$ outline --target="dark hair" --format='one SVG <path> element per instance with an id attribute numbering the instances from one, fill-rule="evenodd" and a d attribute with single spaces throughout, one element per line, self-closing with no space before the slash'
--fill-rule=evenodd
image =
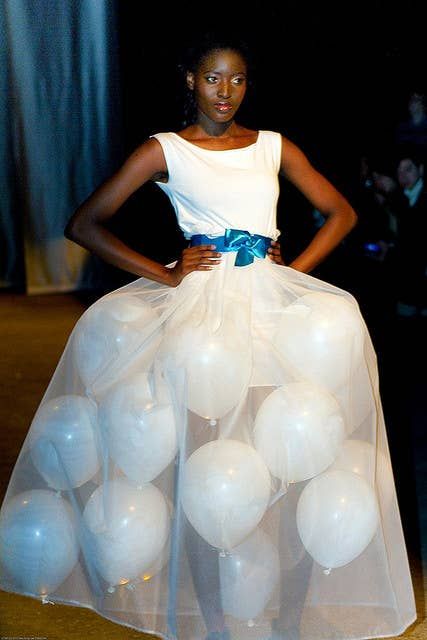
<path id="1" fill-rule="evenodd" d="M 397 147 L 395 155 L 396 168 L 402 160 L 406 159 L 410 159 L 417 167 L 419 169 L 421 165 L 425 165 L 425 151 L 418 145 L 408 143 L 404 144 L 403 143 Z"/>
<path id="2" fill-rule="evenodd" d="M 415 87 L 414 89 L 410 91 L 407 97 L 408 102 L 416 96 L 417 96 L 426 108 L 427 104 L 427 97 L 423 87 Z"/>
<path id="3" fill-rule="evenodd" d="M 197 108 L 193 91 L 188 88 L 186 84 L 186 75 L 189 71 L 195 73 L 204 59 L 212 52 L 216 50 L 231 50 L 240 54 L 245 61 L 247 68 L 247 78 L 248 94 L 253 90 L 256 64 L 251 51 L 247 42 L 238 35 L 228 32 L 208 31 L 189 43 L 181 57 L 178 67 L 181 77 L 182 86 L 184 91 L 183 102 L 183 109 L 184 111 L 182 125 L 184 127 L 188 126 L 195 121 L 197 113 Z"/>

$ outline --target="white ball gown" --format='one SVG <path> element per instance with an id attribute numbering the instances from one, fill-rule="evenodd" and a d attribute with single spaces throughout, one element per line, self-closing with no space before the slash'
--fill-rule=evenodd
<path id="1" fill-rule="evenodd" d="M 203 234 L 226 244 L 221 263 L 209 271 L 192 271 L 175 289 L 141 277 L 103 296 L 86 310 L 75 325 L 32 422 L 13 471 L 0 513 L 1 589 L 49 601 L 87 607 L 113 621 L 167 639 L 203 639 L 222 611 L 231 639 L 260 640 L 270 636 L 272 626 L 287 639 L 290 631 L 302 640 L 354 640 L 399 635 L 417 618 L 379 393 L 375 352 L 356 301 L 346 290 L 274 262 L 259 251 L 259 238 L 277 238 L 276 212 L 282 136 L 275 131 L 260 131 L 256 142 L 244 148 L 220 151 L 203 149 L 169 131 L 155 134 L 163 149 L 169 173 L 168 182 L 156 182 L 169 195 L 185 237 Z"/>

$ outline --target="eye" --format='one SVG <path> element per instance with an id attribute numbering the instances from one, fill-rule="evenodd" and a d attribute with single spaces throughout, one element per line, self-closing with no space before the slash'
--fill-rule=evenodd
<path id="1" fill-rule="evenodd" d="M 233 81 L 234 84 L 238 84 L 239 85 L 244 83 L 245 82 L 245 78 L 241 77 L 236 77 L 238 78 L 234 78 Z"/>
<path id="2" fill-rule="evenodd" d="M 218 79 L 214 76 L 206 76 L 205 79 L 206 79 L 208 83 L 213 83 Z"/>

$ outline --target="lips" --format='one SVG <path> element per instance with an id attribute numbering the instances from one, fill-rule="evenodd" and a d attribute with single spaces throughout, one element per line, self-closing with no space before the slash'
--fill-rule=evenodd
<path id="1" fill-rule="evenodd" d="M 232 110 L 232 106 L 230 103 L 220 102 L 214 105 L 216 110 L 222 113 L 228 112 L 228 111 Z"/>

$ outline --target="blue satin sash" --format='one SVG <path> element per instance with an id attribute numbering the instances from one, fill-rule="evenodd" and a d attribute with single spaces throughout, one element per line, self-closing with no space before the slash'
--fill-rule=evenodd
<path id="1" fill-rule="evenodd" d="M 235 261 L 235 266 L 245 266 L 250 264 L 254 261 L 254 257 L 265 258 L 267 251 L 271 244 L 273 238 L 257 234 L 252 234 L 245 230 L 226 228 L 224 236 L 216 237 L 212 237 L 202 234 L 196 234 L 190 237 L 190 246 L 194 246 L 204 244 L 215 244 L 218 251 L 223 252 L 237 251 L 237 255 Z"/>

